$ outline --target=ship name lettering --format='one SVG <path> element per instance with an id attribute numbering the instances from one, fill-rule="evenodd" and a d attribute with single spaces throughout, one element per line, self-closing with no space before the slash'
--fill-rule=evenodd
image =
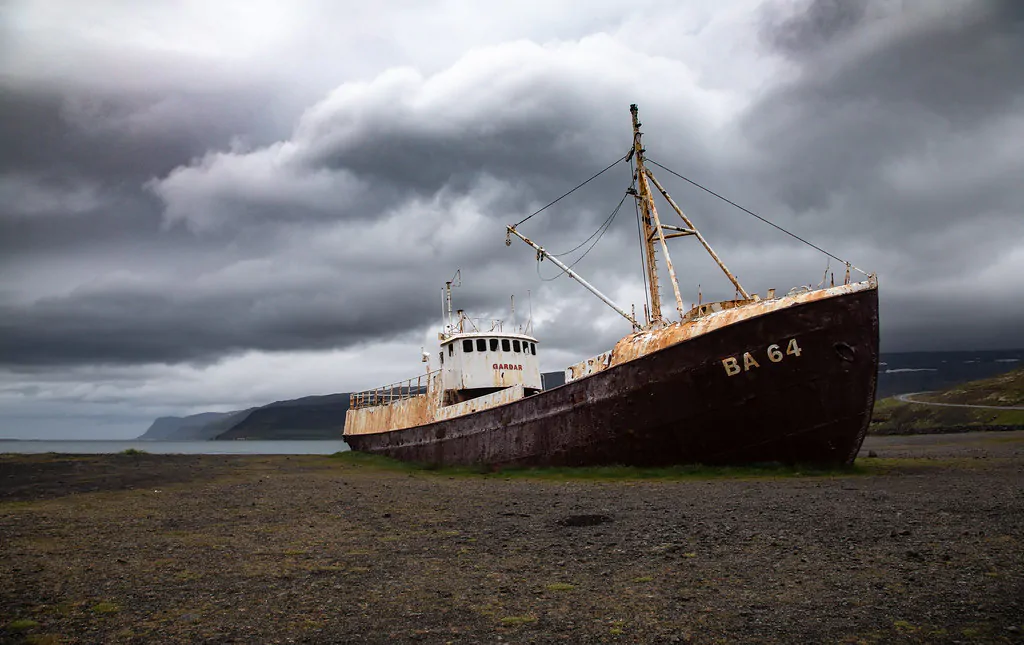
<path id="1" fill-rule="evenodd" d="M 733 356 L 722 359 L 722 364 L 727 376 L 731 377 L 740 373 L 749 371 L 760 367 L 760 364 L 751 352 L 745 352 L 740 356 Z M 767 347 L 766 352 L 767 359 L 772 363 L 780 363 L 788 356 L 800 357 L 802 351 L 795 338 L 785 341 L 786 349 L 784 354 L 781 348 L 782 344 L 772 344 Z"/>
<path id="2" fill-rule="evenodd" d="M 492 364 L 492 369 L 497 370 L 523 371 L 523 366 L 520 364 Z"/>

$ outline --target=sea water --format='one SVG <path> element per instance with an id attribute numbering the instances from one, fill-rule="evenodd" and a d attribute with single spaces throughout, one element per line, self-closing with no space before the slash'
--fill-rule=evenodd
<path id="1" fill-rule="evenodd" d="M 349 446 L 342 440 L 269 440 L 205 441 L 72 440 L 0 440 L 0 453 L 38 454 L 45 453 L 80 454 L 113 454 L 133 449 L 155 454 L 294 455 L 332 454 L 349 450 Z"/>

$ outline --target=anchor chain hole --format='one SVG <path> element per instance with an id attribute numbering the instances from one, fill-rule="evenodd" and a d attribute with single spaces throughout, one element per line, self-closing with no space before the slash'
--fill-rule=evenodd
<path id="1" fill-rule="evenodd" d="M 834 348 L 841 360 L 848 362 L 853 362 L 856 357 L 856 349 L 844 342 L 838 342 L 834 344 Z"/>

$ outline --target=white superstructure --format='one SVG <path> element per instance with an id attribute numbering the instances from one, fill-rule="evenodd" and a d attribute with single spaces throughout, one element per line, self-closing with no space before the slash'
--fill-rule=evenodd
<path id="1" fill-rule="evenodd" d="M 407 380 L 351 394 L 343 433 L 348 436 L 385 432 L 452 419 L 516 401 L 537 394 L 543 389 L 539 361 L 538 340 L 531 335 L 531 320 L 519 327 L 512 324 L 513 331 L 505 331 L 504 320 L 492 320 L 489 325 L 478 326 L 479 320 L 468 318 L 461 309 L 454 318 L 451 309 L 451 285 L 461 278 L 458 272 L 453 280 L 446 283 L 443 300 L 445 323 L 438 336 L 439 346 L 436 354 L 424 352 L 421 359 L 429 364 L 425 373 Z"/>
<path id="2" fill-rule="evenodd" d="M 453 334 L 442 340 L 439 355 L 443 386 L 446 391 L 466 391 L 475 395 L 486 394 L 482 390 L 493 391 L 520 384 L 527 390 L 542 390 L 541 375 L 539 366 L 537 340 L 526 334 L 495 332 L 469 332 Z M 458 400 L 465 400 L 465 395 L 459 395 Z"/>

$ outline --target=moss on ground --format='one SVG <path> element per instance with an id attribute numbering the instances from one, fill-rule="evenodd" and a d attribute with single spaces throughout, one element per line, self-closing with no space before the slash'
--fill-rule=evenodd
<path id="1" fill-rule="evenodd" d="M 531 479 L 553 481 L 605 481 L 660 480 L 671 481 L 691 479 L 748 479 L 806 477 L 827 477 L 865 474 L 864 470 L 857 465 L 828 468 L 817 466 L 791 465 L 775 463 L 755 464 L 747 466 L 708 466 L 697 464 L 659 467 L 608 466 L 527 468 L 523 467 L 489 468 L 485 470 L 478 467 L 428 465 L 405 462 L 377 455 L 350 451 L 333 454 L 333 459 L 343 464 L 371 470 L 452 477 L 519 479 Z"/>

